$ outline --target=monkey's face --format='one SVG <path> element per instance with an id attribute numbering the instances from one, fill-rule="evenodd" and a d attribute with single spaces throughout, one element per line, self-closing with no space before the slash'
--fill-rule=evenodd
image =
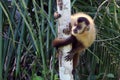
<path id="1" fill-rule="evenodd" d="M 75 22 L 72 28 L 72 34 L 77 35 L 77 34 L 81 34 L 87 31 L 89 31 L 89 27 L 90 29 L 89 24 L 90 24 L 88 20 L 84 17 L 79 17 L 76 24 Z"/>

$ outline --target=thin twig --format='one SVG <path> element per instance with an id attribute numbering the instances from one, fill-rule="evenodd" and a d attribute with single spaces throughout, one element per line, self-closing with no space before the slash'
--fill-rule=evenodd
<path id="1" fill-rule="evenodd" d="M 110 41 L 120 38 L 120 34 L 119 36 L 117 36 L 113 38 L 106 39 L 102 40 L 95 40 L 95 42 L 101 42 L 106 41 Z"/>
<path id="2" fill-rule="evenodd" d="M 100 6 L 99 6 L 95 15 L 93 19 L 95 20 L 98 14 L 98 13 L 103 5 L 110 0 L 106 0 L 102 2 Z"/>

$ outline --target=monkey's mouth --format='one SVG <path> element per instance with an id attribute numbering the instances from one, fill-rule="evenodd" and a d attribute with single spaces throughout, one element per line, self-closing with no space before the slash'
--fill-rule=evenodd
<path id="1" fill-rule="evenodd" d="M 85 29 L 85 31 L 89 31 L 90 27 L 88 26 L 86 26 Z"/>

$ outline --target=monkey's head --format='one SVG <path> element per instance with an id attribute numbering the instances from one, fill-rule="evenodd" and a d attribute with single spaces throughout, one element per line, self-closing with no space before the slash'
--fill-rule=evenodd
<path id="1" fill-rule="evenodd" d="M 89 25 L 90 23 L 87 18 L 83 17 L 79 17 L 77 20 L 76 24 L 75 22 L 72 28 L 72 33 L 73 35 L 77 35 L 78 34 L 79 35 L 87 31 L 89 31 L 90 27 Z"/>

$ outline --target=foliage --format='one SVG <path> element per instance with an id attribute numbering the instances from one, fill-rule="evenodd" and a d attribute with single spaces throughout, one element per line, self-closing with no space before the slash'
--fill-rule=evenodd
<path id="1" fill-rule="evenodd" d="M 53 17 L 53 12 L 56 11 L 56 4 L 55 0 L 8 0 L 0 0 L 0 80 L 54 80 L 58 80 L 58 69 L 56 68 L 57 60 L 55 57 L 55 50 L 52 46 L 51 44 L 52 40 L 56 37 L 56 22 Z M 94 18 L 96 26 L 97 32 L 97 38 L 95 42 L 85 53 L 86 54 L 82 54 L 80 60 L 80 64 L 77 69 L 76 72 L 75 76 L 75 80 L 117 80 L 118 77 L 120 77 L 120 43 L 119 39 L 120 39 L 120 5 L 120 1 L 118 0 L 84 0 L 86 1 L 78 0 L 71 0 L 71 2 L 72 14 L 78 12 L 84 12 L 90 15 Z"/>

